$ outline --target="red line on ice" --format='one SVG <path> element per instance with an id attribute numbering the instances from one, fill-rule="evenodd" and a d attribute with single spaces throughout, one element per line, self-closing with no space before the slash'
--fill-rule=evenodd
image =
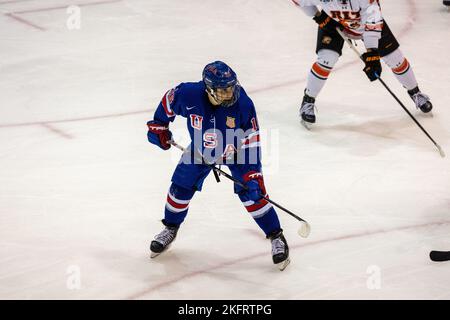
<path id="1" fill-rule="evenodd" d="M 188 273 L 160 283 L 124 298 L 127 299 L 139 299 L 161 288 L 166 287 L 178 282 L 225 267 L 257 258 L 267 256 L 268 252 L 263 252 L 236 259 L 227 261 L 211 267 Z M 339 236 L 337 237 L 315 241 L 303 244 L 291 246 L 290 249 L 291 251 L 302 248 L 319 245 L 335 241 L 340 241 L 371 236 L 406 230 L 435 226 L 440 225 L 450 224 L 450 220 L 448 221 L 444 221 L 436 222 L 405 226 L 384 230 L 377 230 L 366 232 L 357 233 Z"/>
<path id="2" fill-rule="evenodd" d="M 113 118 L 132 115 L 136 114 L 145 113 L 149 113 L 152 111 L 148 109 L 144 110 L 142 110 L 130 112 L 118 113 L 106 115 L 92 116 L 83 117 L 77 118 L 49 121 L 43 121 L 31 122 L 11 124 L 0 124 L 0 128 L 17 127 L 28 126 L 48 124 L 59 123 L 75 122 L 82 121 L 96 120 L 98 119 Z"/>
<path id="3" fill-rule="evenodd" d="M 18 16 L 13 13 L 5 13 L 5 16 L 7 16 L 15 20 L 31 27 L 37 29 L 41 31 L 46 31 L 47 29 L 29 21 L 23 18 Z"/>
<path id="4" fill-rule="evenodd" d="M 41 12 L 65 9 L 72 5 L 81 7 L 86 6 L 92 6 L 97 5 L 108 4 L 118 2 L 123 0 L 110 0 L 108 1 L 91 2 L 85 3 L 74 3 L 61 6 L 57 6 L 44 8 L 40 8 L 25 10 L 12 12 L 12 13 L 17 14 L 23 14 Z"/>
<path id="5" fill-rule="evenodd" d="M 64 131 L 54 127 L 47 123 L 41 123 L 42 126 L 51 131 L 67 139 L 73 139 L 73 136 L 64 132 Z"/>
<path id="6" fill-rule="evenodd" d="M 34 0 L 9 0 L 7 1 L 0 1 L 0 5 L 7 4 L 17 3 L 21 2 L 32 1 L 36 1 Z"/>
<path id="7" fill-rule="evenodd" d="M 43 12 L 68 8 L 71 5 L 80 6 L 78 7 L 91 6 L 105 4 L 113 3 L 118 2 L 123 0 L 108 0 L 110 1 L 93 2 L 74 4 L 69 4 L 62 6 L 49 7 L 45 8 L 40 8 L 25 10 L 10 12 L 4 15 L 11 17 L 17 21 L 39 30 L 42 31 L 46 31 L 47 29 L 18 16 L 20 14 L 34 13 L 39 12 Z M 6 2 L 0 3 L 1 4 L 13 3 L 11 0 Z M 18 0 L 14 2 L 18 2 L 21 0 Z M 27 1 L 23 0 L 21 1 Z"/>

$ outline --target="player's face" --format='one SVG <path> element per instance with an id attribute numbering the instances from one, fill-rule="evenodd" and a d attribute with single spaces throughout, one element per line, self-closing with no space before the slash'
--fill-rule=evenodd
<path id="1" fill-rule="evenodd" d="M 230 87 L 226 88 L 217 88 L 215 94 L 218 101 L 220 103 L 224 102 L 229 101 L 233 98 L 234 91 L 234 87 Z"/>

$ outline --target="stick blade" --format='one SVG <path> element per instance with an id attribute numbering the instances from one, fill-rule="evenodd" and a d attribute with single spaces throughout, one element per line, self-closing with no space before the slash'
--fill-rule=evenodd
<path id="1" fill-rule="evenodd" d="M 450 251 L 434 251 L 434 250 L 430 252 L 430 259 L 433 261 L 439 262 L 442 261 L 446 261 L 450 260 Z"/>
<path id="2" fill-rule="evenodd" d="M 301 224 L 300 229 L 299 227 L 298 233 L 301 237 L 306 238 L 310 235 L 311 229 L 310 225 L 305 221 L 302 221 Z"/>
<path id="3" fill-rule="evenodd" d="M 442 158 L 445 158 L 446 156 L 446 155 L 441 147 L 441 146 L 436 144 L 436 146 Z"/>

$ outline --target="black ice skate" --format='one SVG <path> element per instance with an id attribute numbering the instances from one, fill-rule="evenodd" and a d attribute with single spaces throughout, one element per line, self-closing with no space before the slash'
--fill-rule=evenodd
<path id="1" fill-rule="evenodd" d="M 305 92 L 300 110 L 301 122 L 308 130 L 310 129 L 310 125 L 314 124 L 316 120 L 316 117 L 314 112 L 315 104 L 315 98 L 308 96 Z"/>
<path id="2" fill-rule="evenodd" d="M 433 107 L 429 97 L 425 94 L 421 93 L 418 87 L 408 91 L 408 93 L 418 109 L 420 109 L 422 112 L 427 113 L 431 111 Z"/>
<path id="3" fill-rule="evenodd" d="M 152 241 L 150 246 L 151 254 L 151 258 L 153 258 L 157 256 L 169 248 L 171 243 L 175 240 L 179 227 L 179 226 L 170 225 L 165 223 L 163 219 L 163 223 L 165 226 L 164 230 L 157 235 L 155 236 L 155 240 Z"/>
<path id="4" fill-rule="evenodd" d="M 272 255 L 273 263 L 277 265 L 281 272 L 284 270 L 290 262 L 289 255 L 289 248 L 286 240 L 283 234 L 281 229 L 272 233 L 267 236 L 271 241 L 272 247 Z"/>

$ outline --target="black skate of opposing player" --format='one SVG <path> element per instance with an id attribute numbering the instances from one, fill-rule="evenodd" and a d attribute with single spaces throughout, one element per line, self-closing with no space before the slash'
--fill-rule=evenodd
<path id="1" fill-rule="evenodd" d="M 315 98 L 309 96 L 305 93 L 300 109 L 300 113 L 301 121 L 302 125 L 307 129 L 310 130 L 312 124 L 314 124 L 316 120 L 315 112 L 314 107 L 315 109 Z"/>
<path id="2" fill-rule="evenodd" d="M 418 87 L 416 87 L 413 89 L 408 91 L 408 93 L 418 109 L 419 109 L 424 113 L 429 113 L 432 109 L 433 107 L 429 97 L 421 92 L 420 91 Z"/>
<path id="3" fill-rule="evenodd" d="M 171 244 L 175 239 L 176 238 L 179 227 L 173 225 L 167 224 L 164 220 L 162 221 L 165 226 L 165 227 L 160 233 L 156 235 L 154 239 L 156 239 L 151 242 L 150 246 L 151 254 L 151 258 L 153 258 L 157 256 L 169 248 Z"/>
<path id="4" fill-rule="evenodd" d="M 282 230 L 277 230 L 279 231 L 274 232 L 267 236 L 271 241 L 272 247 L 272 255 L 273 263 L 282 271 L 287 267 L 290 262 L 289 255 L 289 248 L 286 240 L 283 235 Z"/>

